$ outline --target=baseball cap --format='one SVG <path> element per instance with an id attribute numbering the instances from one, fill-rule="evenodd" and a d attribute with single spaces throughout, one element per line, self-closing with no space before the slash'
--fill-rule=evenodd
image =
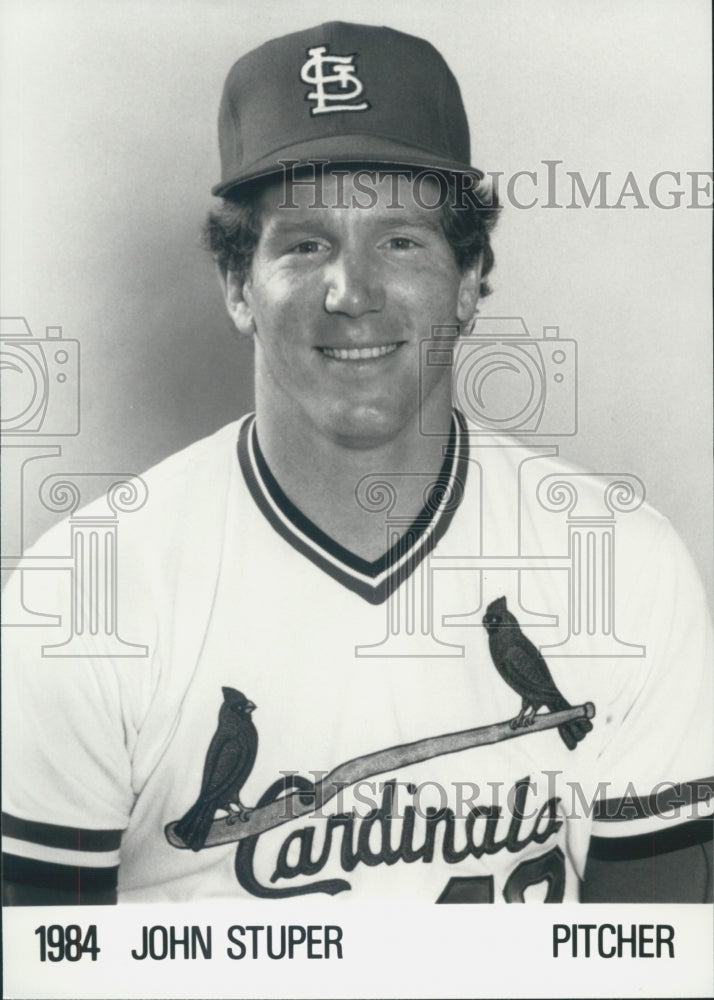
<path id="1" fill-rule="evenodd" d="M 244 183 L 282 171 L 285 159 L 298 166 L 320 159 L 339 164 L 377 164 L 433 169 L 484 176 L 470 164 L 469 129 L 458 83 L 440 53 L 429 42 L 390 28 L 341 22 L 332 22 L 274 39 L 243 56 L 231 68 L 224 87 L 219 114 L 219 141 L 222 175 L 212 194 L 226 197 Z"/>

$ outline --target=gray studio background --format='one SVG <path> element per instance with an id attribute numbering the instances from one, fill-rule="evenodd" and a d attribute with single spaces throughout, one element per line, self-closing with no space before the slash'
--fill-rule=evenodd
<path id="1" fill-rule="evenodd" d="M 81 434 L 61 440 L 63 455 L 27 466 L 23 507 L 25 543 L 50 522 L 35 498 L 37 483 L 49 473 L 64 471 L 139 471 L 246 411 L 252 404 L 250 345 L 239 342 L 225 314 L 212 266 L 198 246 L 198 233 L 218 171 L 215 119 L 223 78 L 234 58 L 273 35 L 335 18 L 388 24 L 430 38 L 443 53 L 460 81 L 471 124 L 474 161 L 488 170 L 544 172 L 543 159 L 563 160 L 563 169 L 581 172 L 589 188 L 599 170 L 611 171 L 615 200 L 629 170 L 645 185 L 657 171 L 706 171 L 711 153 L 708 4 L 698 2 L 664 3 L 481 2 L 342 3 L 227 0 L 10 1 L 2 9 L 2 315 L 25 316 L 36 336 L 52 325 L 81 342 Z M 483 305 L 482 315 L 523 317 L 534 335 L 553 324 L 579 344 L 579 434 L 561 441 L 561 454 L 595 471 L 636 473 L 646 484 L 649 500 L 674 521 L 711 589 L 711 301 L 710 212 L 684 207 L 636 209 L 631 198 L 621 210 L 506 209 L 495 236 L 494 294 Z M 7 517 L 19 517 L 8 489 Z M 517 189 L 524 201 L 533 194 L 527 183 Z"/>

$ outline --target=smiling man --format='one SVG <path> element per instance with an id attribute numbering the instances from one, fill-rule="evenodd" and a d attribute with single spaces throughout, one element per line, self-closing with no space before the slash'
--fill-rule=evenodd
<path id="1" fill-rule="evenodd" d="M 421 344 L 432 329 L 442 325 L 454 331 L 473 318 L 479 294 L 481 266 L 480 245 L 487 238 L 486 219 L 480 219 L 469 262 L 460 268 L 442 225 L 442 210 L 424 207 L 439 202 L 439 187 L 427 179 L 429 198 L 417 202 L 411 183 L 393 185 L 395 180 L 410 181 L 408 174 L 362 173 L 362 187 L 370 179 L 372 198 L 365 206 L 340 207 L 357 196 L 355 175 L 319 173 L 319 202 L 315 204 L 316 186 L 305 183 L 291 192 L 291 208 L 285 207 L 286 187 L 283 179 L 270 181 L 255 202 L 262 229 L 248 273 L 226 269 L 223 277 L 229 313 L 242 334 L 255 335 L 256 400 L 260 445 L 271 472 L 300 510 L 347 549 L 371 559 L 383 554 L 384 532 L 372 513 L 355 502 L 355 486 L 362 477 L 383 468 L 402 473 L 440 468 L 452 418 L 451 374 L 448 366 L 428 368 L 420 380 Z M 423 483 L 416 481 L 403 487 L 414 496 L 401 496 L 414 518 L 423 507 Z M 425 437 L 420 430 L 420 412 L 439 433 Z M 308 463 L 294 461 L 302 454 Z"/>
<path id="2" fill-rule="evenodd" d="M 489 237 L 497 214 L 471 161 L 468 125 L 455 78 L 431 44 L 390 29 L 334 22 L 271 41 L 237 61 L 226 82 L 219 119 L 222 177 L 205 231 L 235 327 L 255 344 L 256 411 L 148 472 L 148 503 L 120 525 L 119 605 L 132 641 L 146 645 L 146 657 L 106 653 L 96 629 L 83 632 L 83 651 L 59 670 L 28 630 L 8 643 L 4 705 L 6 760 L 12 760 L 5 789 L 5 867 L 10 902 L 99 902 L 119 900 L 272 899 L 309 895 L 442 902 L 705 899 L 711 810 L 710 635 L 702 593 L 687 556 L 669 524 L 634 494 L 628 504 L 616 477 L 588 477 L 559 461 L 551 448 L 529 452 L 510 437 L 487 436 L 454 406 L 451 362 L 470 336 L 493 260 Z M 76 599 L 39 577 L 43 609 L 77 617 Z M 564 522 L 562 497 L 574 497 L 590 517 L 583 535 Z M 629 509 L 618 529 L 616 574 L 612 513 Z M 615 577 L 618 600 L 598 605 Z"/>

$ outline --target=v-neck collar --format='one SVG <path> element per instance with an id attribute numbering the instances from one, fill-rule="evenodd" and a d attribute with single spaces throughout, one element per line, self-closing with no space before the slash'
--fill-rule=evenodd
<path id="1" fill-rule="evenodd" d="M 270 524 L 285 541 L 338 582 L 370 603 L 381 604 L 412 574 L 445 533 L 463 496 L 468 465 L 468 436 L 462 416 L 454 410 L 450 435 L 441 469 L 419 514 L 391 548 L 375 561 L 370 562 L 353 553 L 333 539 L 300 511 L 285 494 L 273 476 L 260 449 L 254 413 L 246 418 L 240 428 L 237 448 L 240 467 L 251 496 Z"/>

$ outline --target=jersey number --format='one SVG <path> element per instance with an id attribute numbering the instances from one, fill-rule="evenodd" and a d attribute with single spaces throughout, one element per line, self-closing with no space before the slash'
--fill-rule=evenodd
<path id="1" fill-rule="evenodd" d="M 510 875 L 503 889 L 503 896 L 507 903 L 525 903 L 525 891 L 528 887 L 547 881 L 547 891 L 544 903 L 561 903 L 564 897 L 565 877 L 565 866 L 563 854 L 559 847 L 555 847 L 543 855 L 521 862 Z M 450 879 L 436 903 L 494 903 L 494 876 L 482 876 L 480 877 L 457 877 Z"/>

